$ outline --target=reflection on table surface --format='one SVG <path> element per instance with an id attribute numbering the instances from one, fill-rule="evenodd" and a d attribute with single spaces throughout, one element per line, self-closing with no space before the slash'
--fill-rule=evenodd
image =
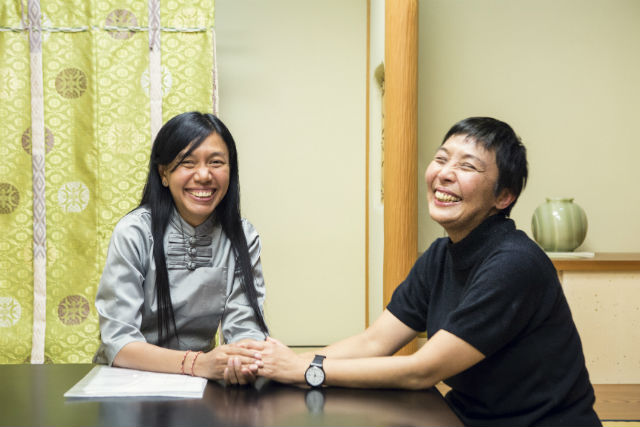
<path id="1" fill-rule="evenodd" d="M 202 399 L 115 398 L 95 400 L 65 400 L 62 395 L 91 369 L 92 365 L 0 365 L 0 426 L 38 426 L 42 425 L 65 426 L 209 426 L 260 425 L 264 426 L 285 425 L 327 425 L 338 426 L 361 425 L 377 426 L 398 425 L 462 425 L 435 389 L 418 391 L 332 388 L 312 390 L 261 380 L 251 387 L 226 387 L 214 381 L 209 381 Z"/>

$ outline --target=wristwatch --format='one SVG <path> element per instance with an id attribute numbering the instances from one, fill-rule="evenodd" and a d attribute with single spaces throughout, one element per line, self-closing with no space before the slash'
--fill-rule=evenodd
<path id="1" fill-rule="evenodd" d="M 314 388 L 322 386 L 325 380 L 325 373 L 323 367 L 323 361 L 326 356 L 322 355 L 315 355 L 315 356 L 312 362 L 305 372 L 305 379 L 308 385 Z"/>

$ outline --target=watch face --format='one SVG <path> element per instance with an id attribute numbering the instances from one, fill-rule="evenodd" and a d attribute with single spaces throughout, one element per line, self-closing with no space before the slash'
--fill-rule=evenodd
<path id="1" fill-rule="evenodd" d="M 307 382 L 310 386 L 315 387 L 322 385 L 324 381 L 324 371 L 320 368 L 316 366 L 310 366 L 305 373 L 305 377 Z"/>

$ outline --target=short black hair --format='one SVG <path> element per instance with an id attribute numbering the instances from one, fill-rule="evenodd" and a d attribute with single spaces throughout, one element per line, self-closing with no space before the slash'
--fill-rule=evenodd
<path id="1" fill-rule="evenodd" d="M 501 212 L 508 216 L 525 186 L 528 178 L 528 167 L 525 148 L 520 139 L 508 123 L 489 117 L 471 117 L 460 121 L 451 127 L 444 137 L 442 144 L 454 135 L 463 135 L 479 144 L 486 150 L 495 152 L 499 174 L 494 192 L 497 197 L 505 189 L 509 190 L 515 197 L 513 202 Z"/>

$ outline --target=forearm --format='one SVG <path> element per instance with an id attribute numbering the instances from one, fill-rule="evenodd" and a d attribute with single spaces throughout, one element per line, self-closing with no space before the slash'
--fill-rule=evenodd
<path id="1" fill-rule="evenodd" d="M 196 353 L 187 355 L 187 361 L 185 358 L 185 351 L 181 351 L 168 349 L 144 342 L 132 342 L 125 345 L 117 354 L 113 361 L 113 366 L 149 371 L 168 373 L 182 373 L 184 359 L 184 373 L 191 373 L 191 366 Z"/>
<path id="2" fill-rule="evenodd" d="M 388 352 L 375 340 L 369 339 L 367 331 L 361 333 L 347 338 L 332 344 L 315 353 L 325 355 L 329 358 L 342 359 L 347 359 L 371 357 L 388 355 Z"/>
<path id="3" fill-rule="evenodd" d="M 364 388 L 388 388 L 421 389 L 431 387 L 441 380 L 435 376 L 435 371 L 421 363 L 415 355 L 408 356 L 378 357 L 355 359 L 325 359 L 324 368 L 326 375 L 325 384 L 333 386 Z"/>
<path id="4" fill-rule="evenodd" d="M 225 368 L 230 368 L 236 371 L 236 375 L 241 375 L 242 370 L 246 367 L 248 378 L 243 379 L 241 383 L 253 376 L 252 372 L 256 372 L 258 368 L 255 363 L 259 363 L 255 357 L 255 351 L 235 345 L 222 345 L 208 352 L 196 351 L 181 351 L 168 349 L 143 342 L 133 342 L 124 346 L 116 356 L 112 365 L 123 367 L 149 371 L 169 373 L 179 373 L 203 377 L 215 380 L 225 380 Z"/>
<path id="5" fill-rule="evenodd" d="M 325 359 L 324 364 L 327 385 L 369 388 L 373 387 L 418 389 L 430 387 L 445 379 L 464 371 L 484 359 L 484 355 L 468 343 L 454 335 L 444 330 L 440 330 L 417 352 L 408 356 L 379 357 L 359 359 Z"/>
<path id="6" fill-rule="evenodd" d="M 337 342 L 321 350 L 319 353 L 324 354 L 329 358 L 357 358 L 374 357 L 391 355 L 412 339 L 417 333 L 400 321 L 386 309 L 379 318 L 368 328 L 364 331 L 358 334 Z"/>
<path id="7" fill-rule="evenodd" d="M 441 380 L 437 375 L 437 369 L 432 369 L 415 355 L 407 356 L 392 356 L 340 359 L 336 358 L 325 358 L 323 365 L 326 376 L 325 384 L 329 386 L 364 388 L 388 388 L 421 389 L 431 387 Z M 279 366 L 277 373 L 273 377 L 277 380 L 290 383 L 305 384 L 304 374 L 309 362 L 301 358 L 297 358 Z M 266 372 L 266 376 L 271 376 L 270 372 Z"/>

